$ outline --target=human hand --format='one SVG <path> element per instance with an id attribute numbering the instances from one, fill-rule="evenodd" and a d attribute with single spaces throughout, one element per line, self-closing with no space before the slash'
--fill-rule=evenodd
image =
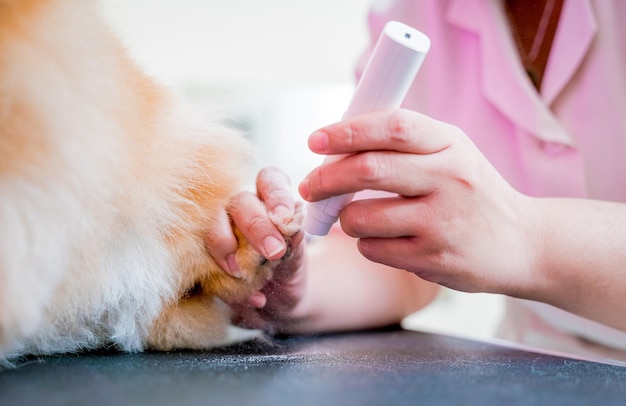
<path id="1" fill-rule="evenodd" d="M 289 179 L 283 172 L 275 168 L 264 168 L 258 174 L 256 183 L 257 194 L 249 192 L 240 192 L 231 199 L 228 210 L 218 221 L 220 231 L 207 237 L 207 246 L 213 257 L 227 272 L 236 277 L 240 276 L 241 272 L 234 255 L 238 245 L 232 230 L 232 225 L 236 226 L 252 246 L 260 252 L 269 261 L 283 258 L 274 270 L 272 279 L 259 291 L 249 297 L 246 303 L 229 303 L 234 312 L 234 322 L 242 327 L 263 329 L 269 331 L 280 329 L 281 325 L 292 321 L 291 311 L 299 301 L 304 287 L 303 269 L 302 271 L 304 248 L 303 239 L 304 233 L 300 232 L 286 243 L 278 227 L 290 223 L 298 212 L 300 203 L 295 201 L 291 193 Z"/>
<path id="2" fill-rule="evenodd" d="M 531 271 L 536 249 L 529 225 L 533 213 L 532 200 L 514 190 L 498 173 L 460 129 L 407 110 L 389 110 L 360 116 L 324 128 L 309 136 L 309 147 L 315 152 L 323 154 L 352 154 L 336 162 L 325 164 L 313 170 L 299 186 L 300 193 L 306 201 L 318 201 L 329 197 L 368 189 L 389 191 L 398 195 L 394 197 L 352 201 L 340 214 L 342 228 L 349 235 L 359 238 L 358 247 L 361 253 L 370 260 L 410 271 L 425 279 L 454 289 L 472 292 L 482 291 L 518 295 L 532 283 Z"/>

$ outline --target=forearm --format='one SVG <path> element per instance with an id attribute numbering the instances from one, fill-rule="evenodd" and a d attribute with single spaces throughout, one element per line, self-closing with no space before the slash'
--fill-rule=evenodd
<path id="1" fill-rule="evenodd" d="M 529 282 L 530 291 L 522 295 L 528 298 L 545 302 L 582 316 L 622 330 L 626 331 L 626 238 L 626 204 L 577 199 L 533 199 L 534 210 L 533 231 L 536 235 L 537 259 L 535 270 L 531 274 L 532 278 Z"/>
<path id="2" fill-rule="evenodd" d="M 337 231 L 328 236 L 313 242 L 307 248 L 307 277 L 305 292 L 300 302 L 293 312 L 293 317 L 297 322 L 284 327 L 282 332 L 297 333 L 310 333 L 354 330 L 380 327 L 400 322 L 406 316 L 430 303 L 434 298 L 438 289 L 437 285 L 422 280 L 411 273 L 371 262 L 361 256 L 356 247 L 356 241 Z"/>

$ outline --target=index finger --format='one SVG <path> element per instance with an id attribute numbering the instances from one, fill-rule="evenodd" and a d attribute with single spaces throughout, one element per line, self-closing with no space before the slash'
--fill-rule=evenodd
<path id="1" fill-rule="evenodd" d="M 282 171 L 274 167 L 268 167 L 261 170 L 257 178 L 257 191 L 260 200 L 264 202 L 267 211 L 274 224 L 281 225 L 286 225 L 292 220 L 295 213 L 295 201 L 292 194 L 290 181 L 287 175 Z"/>
<path id="2" fill-rule="evenodd" d="M 322 128 L 310 135 L 308 145 L 313 152 L 327 155 L 334 154 L 347 154 L 375 150 L 387 150 L 407 153 L 424 154 L 436 153 L 448 147 L 452 141 L 450 129 L 444 129 L 448 125 L 416 112 L 403 109 L 394 109 L 374 112 L 354 117 Z"/>

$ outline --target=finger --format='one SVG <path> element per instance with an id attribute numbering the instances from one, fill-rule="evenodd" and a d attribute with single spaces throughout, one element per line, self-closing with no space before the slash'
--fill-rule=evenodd
<path id="1" fill-rule="evenodd" d="M 295 213 L 295 201 L 292 194 L 290 181 L 287 175 L 282 171 L 273 167 L 262 168 L 257 178 L 257 190 L 260 198 L 264 203 L 267 211 L 270 217 L 275 224 L 286 225 L 292 220 Z"/>
<path id="2" fill-rule="evenodd" d="M 399 269 L 406 270 L 415 274 L 425 280 L 450 287 L 444 266 L 447 265 L 442 261 L 447 255 L 443 255 L 441 249 L 429 243 L 427 239 L 423 239 L 418 237 L 403 237 L 390 239 L 380 238 L 372 238 L 360 239 L 357 244 L 358 249 L 362 255 L 372 261 L 390 266 Z"/>
<path id="3" fill-rule="evenodd" d="M 308 143 L 310 149 L 314 152 L 322 154 L 346 154 L 371 150 L 387 150 L 420 154 L 427 154 L 434 153 L 446 148 L 460 132 L 452 126 L 413 111 L 401 109 L 395 110 L 385 110 L 357 116 L 323 128 L 310 135 Z"/>
<path id="4" fill-rule="evenodd" d="M 433 273 L 440 267 L 439 260 L 440 256 L 438 251 L 429 246 L 428 240 L 417 237 L 401 237 L 388 239 L 384 238 L 373 238 L 359 239 L 357 245 L 359 252 L 365 257 L 372 261 L 390 266 L 395 268 L 407 270 L 425 279 L 435 282 Z"/>
<path id="5" fill-rule="evenodd" d="M 432 207 L 426 198 L 389 197 L 385 198 L 361 200 L 355 201 L 344 208 L 340 215 L 342 228 L 346 234 L 356 238 L 389 238 L 410 237 L 430 235 L 434 229 L 431 219 L 435 218 Z"/>
<path id="6" fill-rule="evenodd" d="M 265 306 L 267 302 L 267 298 L 262 292 L 258 291 L 248 298 L 247 302 L 248 306 L 249 306 L 256 309 L 260 309 L 264 307 Z"/>
<path id="7" fill-rule="evenodd" d="M 233 222 L 252 246 L 264 256 L 267 260 L 273 260 L 281 258 L 286 252 L 286 243 L 282 235 L 270 218 L 264 204 L 254 194 L 247 192 L 243 192 L 238 194 L 232 199 L 228 209 Z"/>
<path id="8" fill-rule="evenodd" d="M 376 151 L 349 155 L 338 161 L 323 165 L 313 170 L 299 185 L 299 192 L 306 201 L 315 201 L 334 196 L 366 190 L 381 190 L 405 196 L 419 196 L 428 194 L 437 188 L 439 178 L 437 174 L 442 174 L 442 168 L 449 166 L 448 151 L 444 151 L 438 154 L 422 155 L 384 151 Z"/>
<path id="9" fill-rule="evenodd" d="M 241 272 L 234 260 L 234 254 L 238 248 L 238 244 L 232 230 L 232 226 L 230 220 L 226 211 L 221 210 L 214 219 L 211 229 L 205 236 L 205 246 L 207 250 L 218 264 L 223 269 L 233 276 L 238 277 L 242 276 Z"/>
<path id="10" fill-rule="evenodd" d="M 415 249 L 412 245 L 413 239 L 405 237 L 391 239 L 383 238 L 361 238 L 357 243 L 358 250 L 362 255 L 371 261 L 384 264 L 393 267 L 401 269 L 407 269 L 411 264 L 406 254 L 411 249 Z"/>
<path id="11" fill-rule="evenodd" d="M 378 238 L 374 238 L 360 239 L 357 244 L 358 249 L 364 257 L 374 262 L 381 263 L 398 269 L 415 270 L 421 269 L 420 257 L 413 254 L 414 252 L 419 250 L 419 239 L 406 237 L 392 239 Z"/>

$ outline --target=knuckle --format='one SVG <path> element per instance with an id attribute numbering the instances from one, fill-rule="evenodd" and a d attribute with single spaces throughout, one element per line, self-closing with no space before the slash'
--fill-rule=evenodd
<path id="1" fill-rule="evenodd" d="M 394 144 L 402 146 L 409 143 L 411 139 L 411 135 L 413 128 L 411 117 L 409 112 L 405 110 L 396 110 L 391 113 L 388 119 L 388 132 L 390 137 Z"/>
<path id="2" fill-rule="evenodd" d="M 349 124 L 343 128 L 343 133 L 340 139 L 345 143 L 347 149 L 352 149 L 357 145 L 357 141 L 360 136 L 364 131 L 362 125 L 358 122 L 349 122 Z"/>
<path id="3" fill-rule="evenodd" d="M 386 171 L 386 166 L 382 159 L 382 154 L 372 153 L 364 153 L 359 155 L 357 162 L 357 170 L 361 180 L 369 184 L 374 183 L 382 179 L 385 179 Z"/>
<path id="4" fill-rule="evenodd" d="M 268 222 L 267 217 L 260 214 L 254 214 L 249 217 L 247 222 L 246 227 L 252 234 L 255 234 L 264 231 Z"/>
<path id="5" fill-rule="evenodd" d="M 241 191 L 231 196 L 228 202 L 227 208 L 227 212 L 232 216 L 239 212 L 245 204 L 245 203 L 250 197 L 251 193 L 247 191 Z"/>

